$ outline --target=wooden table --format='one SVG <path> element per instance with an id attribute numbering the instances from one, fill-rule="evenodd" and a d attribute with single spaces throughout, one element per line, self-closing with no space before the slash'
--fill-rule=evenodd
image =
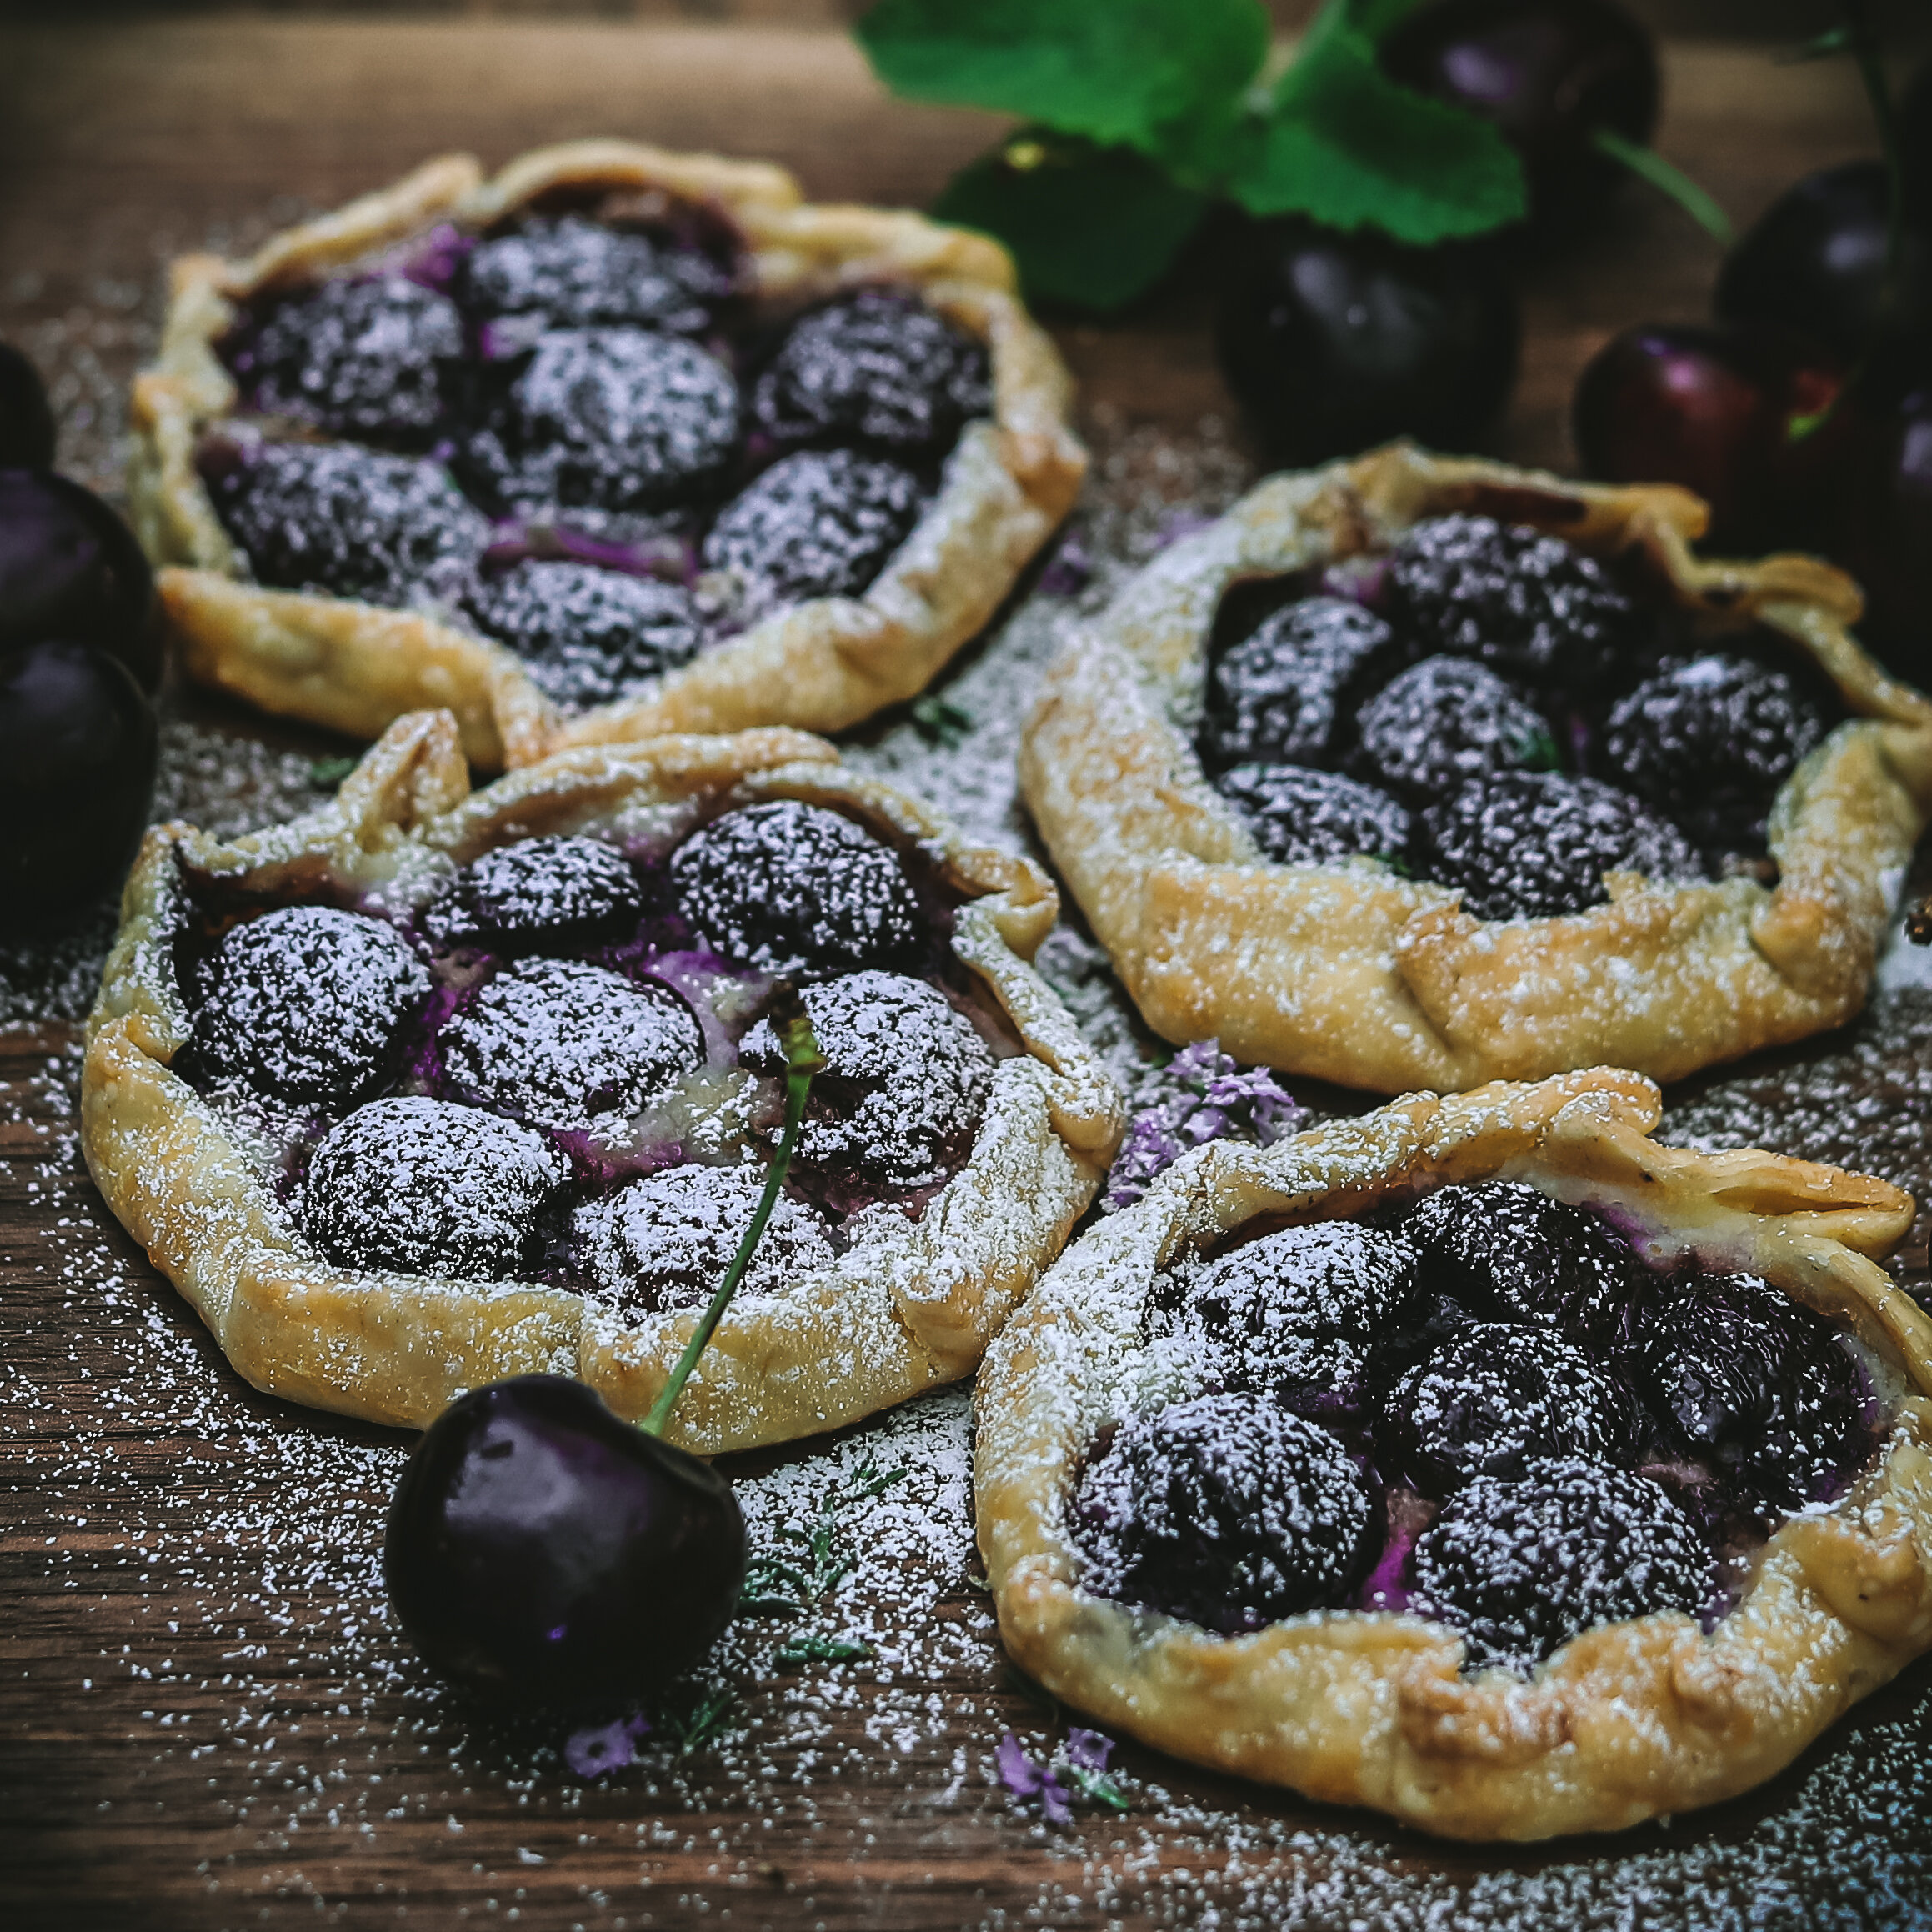
<path id="1" fill-rule="evenodd" d="M 77 1155 L 73 1034 L 59 1025 L 0 1034 L 0 1334 L 7 1486 L 0 1516 L 0 1909 L 8 1924 L 218 1927 L 326 1922 L 546 1925 L 1364 1924 L 1899 1925 L 1932 1922 L 1932 1669 L 1923 1664 L 1867 1702 L 1793 1770 L 1741 1802 L 1611 1842 L 1532 1850 L 1454 1849 L 1124 1751 L 1133 1809 L 1049 1834 L 1019 1814 L 984 1772 L 1001 1731 L 1044 1735 L 1042 1715 L 1004 1680 L 981 1599 L 957 1568 L 932 1587 L 924 1628 L 949 1634 L 895 1685 L 859 1669 L 745 1684 L 750 1741 L 583 1789 L 557 1764 L 555 1726 L 492 1719 L 438 1691 L 384 1618 L 376 1573 L 383 1511 L 403 1439 L 287 1408 L 247 1389 L 100 1207 Z M 816 195 L 920 203 L 999 123 L 884 101 L 843 40 L 820 33 L 253 20 L 0 33 L 0 330 L 70 344 L 68 460 L 91 474 L 107 468 L 101 420 L 144 342 L 160 258 L 222 233 L 248 238 L 301 204 L 330 205 L 441 148 L 471 147 L 493 163 L 533 143 L 600 131 L 756 153 L 792 165 Z M 1932 994 L 1894 993 L 1861 1029 L 1674 1096 L 1681 1123 L 1741 1126 L 1798 1151 L 1865 1162 L 1923 1193 L 1932 1189 Z M 1589 250 L 1526 271 L 1527 366 L 1499 452 L 1562 466 L 1569 386 L 1595 344 L 1629 319 L 1701 313 L 1714 252 L 1674 211 L 1632 193 Z M 1747 219 L 1796 173 L 1869 146 L 1849 77 L 1707 46 L 1674 48 L 1663 146 Z M 1115 327 L 1060 328 L 1097 441 L 1114 448 L 1139 424 L 1187 440 L 1230 411 L 1206 348 L 1202 298 L 1181 293 Z M 815 1759 L 784 1715 L 815 1695 L 825 1708 Z M 1924 1233 L 1907 1244 L 1908 1277 L 1924 1280 Z M 915 1689 L 926 1715 L 891 1735 Z"/>

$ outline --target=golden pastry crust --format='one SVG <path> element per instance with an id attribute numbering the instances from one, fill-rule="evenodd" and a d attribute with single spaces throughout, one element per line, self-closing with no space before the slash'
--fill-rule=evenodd
<path id="1" fill-rule="evenodd" d="M 1755 1150 L 1706 1154 L 1659 1147 L 1646 1137 L 1659 1115 L 1655 1089 L 1630 1074 L 1596 1069 L 1529 1085 L 1496 1084 L 1458 1097 L 1407 1096 L 1363 1119 L 1334 1121 L 1266 1150 L 1218 1143 L 1177 1163 L 1136 1206 L 1099 1225 L 1060 1258 L 989 1353 L 977 1386 L 976 1519 L 1005 1641 L 1016 1662 L 1069 1703 L 1179 1756 L 1332 1800 L 1366 1804 L 1449 1837 L 1521 1839 L 1614 1829 L 1731 1796 L 1774 1774 L 1849 1706 L 1932 1645 L 1932 1320 L 1875 1264 L 1910 1223 L 1911 1199 L 1884 1182 Z M 1527 1181 L 1564 1200 L 1606 1205 L 1646 1253 L 1694 1252 L 1717 1267 L 1754 1271 L 1854 1330 L 1909 1385 L 1875 1468 L 1829 1511 L 1788 1520 L 1770 1539 L 1741 1599 L 1707 1638 L 1692 1618 L 1661 1614 L 1584 1632 L 1525 1681 L 1499 1671 L 1462 1678 L 1458 1637 L 1415 1614 L 1317 1612 L 1233 1639 L 1083 1591 L 1065 1513 L 1082 1459 L 1102 1423 L 1187 1394 L 1161 1389 L 1140 1334 L 1142 1309 L 1158 1269 L 1264 1214 L 1298 1222 L 1352 1214 L 1382 1199 L 1494 1176 Z"/>
<path id="2" fill-rule="evenodd" d="M 559 1288 L 343 1271 L 318 1256 L 218 1112 L 170 1069 L 190 1033 L 171 943 L 183 918 L 185 868 L 268 898 L 325 883 L 401 906 L 418 903 L 458 868 L 492 848 L 541 833 L 588 830 L 668 842 L 711 811 L 776 797 L 834 803 L 918 845 L 961 893 L 953 948 L 1009 1018 L 1026 1051 L 1000 1061 L 969 1159 L 915 1220 L 883 1214 L 834 1265 L 778 1294 L 738 1299 L 679 1404 L 673 1434 L 707 1455 L 836 1427 L 973 1370 L 986 1343 L 1058 1249 L 1096 1189 L 1119 1135 L 1119 1099 L 1064 1008 L 1026 963 L 1058 916 L 1054 887 L 1031 863 L 970 845 L 903 794 L 843 770 L 830 745 L 784 729 L 568 751 L 472 793 L 453 718 L 442 711 L 408 716 L 393 724 L 327 806 L 296 823 L 223 843 L 179 823 L 151 832 L 128 884 L 122 927 L 88 1031 L 83 1140 L 91 1172 L 112 1209 L 202 1315 L 237 1368 L 260 1389 L 389 1424 L 425 1425 L 460 1391 L 508 1374 L 545 1370 L 580 1375 L 628 1417 L 648 1410 L 696 1323 L 695 1311 L 628 1318 Z"/>
<path id="3" fill-rule="evenodd" d="M 632 741 L 662 733 L 728 733 L 769 724 L 835 731 L 915 694 L 995 611 L 1026 564 L 1073 506 L 1087 459 L 1068 422 L 1072 386 L 1055 350 L 1017 299 L 1011 260 L 989 239 L 904 212 L 804 203 L 796 180 L 778 168 L 613 140 L 585 140 L 529 153 L 486 182 L 471 157 L 444 157 L 338 212 L 277 236 L 246 262 L 193 255 L 175 262 L 161 354 L 134 383 L 130 496 L 135 527 L 158 571 L 158 590 L 191 675 L 267 709 L 370 739 L 405 710 L 436 706 L 456 713 L 469 759 L 484 769 L 523 766 L 567 745 Z M 799 302 L 866 283 L 904 284 L 987 345 L 995 392 L 993 418 L 967 425 L 922 520 L 863 595 L 790 605 L 624 701 L 564 715 L 528 678 L 513 653 L 448 621 L 326 596 L 269 590 L 248 581 L 193 464 L 200 433 L 234 406 L 237 390 L 213 350 L 241 300 L 393 250 L 443 223 L 481 230 L 544 196 L 570 189 L 652 192 L 718 210 L 744 238 L 751 293 Z"/>
<path id="4" fill-rule="evenodd" d="M 1750 563 L 1700 560 L 1688 548 L 1707 522 L 1703 504 L 1674 487 L 1589 487 L 1493 463 L 1439 459 L 1399 444 L 1322 470 L 1269 478 L 1209 528 L 1176 544 L 1139 575 L 1052 666 L 1022 742 L 1020 788 L 1054 860 L 1149 1025 L 1176 1043 L 1217 1037 L 1237 1057 L 1389 1094 L 1414 1086 L 1447 1091 L 1602 1063 L 1627 1065 L 1659 1080 L 1844 1023 L 1862 1006 L 1893 901 L 1932 807 L 1932 702 L 1884 675 L 1849 634 L 1861 603 L 1850 580 L 1814 559 L 1784 555 Z M 1453 888 L 1401 877 L 1373 859 L 1293 867 L 1264 861 L 1236 814 L 1207 782 L 1190 741 L 1204 681 L 1204 644 L 1223 591 L 1239 577 L 1297 570 L 1390 540 L 1419 518 L 1475 511 L 1551 530 L 1596 554 L 1642 553 L 1669 598 L 1713 637 L 1757 621 L 1790 638 L 1830 677 L 1849 715 L 1779 793 L 1769 828 L 1779 883 L 1650 883 L 1633 873 L 1610 875 L 1610 903 L 1564 918 L 1482 923 L 1462 911 Z"/>

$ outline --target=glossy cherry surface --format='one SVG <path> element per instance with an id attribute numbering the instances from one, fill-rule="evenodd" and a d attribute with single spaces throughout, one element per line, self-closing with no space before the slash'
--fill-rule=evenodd
<path id="1" fill-rule="evenodd" d="M 743 1518 L 729 1484 L 702 1461 L 618 1419 L 592 1389 L 566 1378 L 534 1374 L 493 1384 L 459 1398 L 427 1430 L 401 1478 L 388 1523 L 384 1574 L 395 1612 L 428 1662 L 440 1674 L 501 1697 L 613 1699 L 655 1692 L 693 1661 L 724 1629 L 737 1606 L 747 1559 Z"/>
<path id="2" fill-rule="evenodd" d="M 1902 338 L 1924 332 L 1932 322 L 1932 241 L 1923 211 L 1907 228 L 1899 283 L 1889 317 L 1880 317 L 1887 254 L 1890 182 L 1882 162 L 1852 162 L 1807 175 L 1784 193 L 1739 240 L 1726 258 L 1716 287 L 1715 312 L 1726 321 L 1775 323 L 1805 332 L 1843 358 L 1857 358 L 1873 346 L 1881 331 Z"/>
<path id="3" fill-rule="evenodd" d="M 1626 170 L 1592 143 L 1596 129 L 1606 128 L 1634 143 L 1647 143 L 1657 120 L 1659 87 L 1658 64 L 1650 38 L 1640 24 L 1613 0 L 1438 0 L 1407 15 L 1382 43 L 1385 70 L 1405 85 L 1492 120 L 1521 156 L 1525 168 L 1532 226 L 1547 234 L 1572 228 L 1615 188 Z"/>
<path id="4" fill-rule="evenodd" d="M 1834 358 L 1807 338 L 1772 326 L 1644 324 L 1624 331 L 1597 353 L 1579 379 L 1573 403 L 1574 438 L 1587 474 L 1610 482 L 1673 482 L 1693 490 L 1711 505 L 1710 545 L 1749 553 L 1804 539 L 1803 496 L 1819 453 L 1810 439 L 1793 437 L 1793 423 L 1827 407 L 1842 386 L 1844 372 Z"/>
<path id="5" fill-rule="evenodd" d="M 0 821 L 8 830 L 0 846 L 0 923 L 23 923 L 85 903 L 113 886 L 128 861 L 145 823 L 157 764 L 155 717 L 142 690 L 121 660 L 89 643 L 56 639 L 0 651 Z"/>
<path id="6" fill-rule="evenodd" d="M 121 660 L 148 690 L 158 685 L 161 668 L 159 632 L 153 620 L 152 572 L 131 530 L 107 504 L 77 483 L 43 469 L 0 469 L 0 650 L 55 638 L 93 644 Z"/>
<path id="7" fill-rule="evenodd" d="M 1520 329 L 1514 298 L 1497 263 L 1484 250 L 1452 245 L 1414 249 L 1369 230 L 1344 234 L 1295 219 L 1264 226 L 1222 298 L 1217 319 L 1217 350 L 1224 375 L 1277 462 L 1312 464 L 1405 433 L 1441 448 L 1466 446 L 1503 408 L 1515 376 Z"/>
<path id="8" fill-rule="evenodd" d="M 46 391 L 35 367 L 20 350 L 0 342 L 0 468 L 50 468 L 54 458 L 56 426 Z"/>

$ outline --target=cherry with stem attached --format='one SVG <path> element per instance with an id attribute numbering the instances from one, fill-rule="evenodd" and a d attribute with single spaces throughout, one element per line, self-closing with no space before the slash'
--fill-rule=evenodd
<path id="1" fill-rule="evenodd" d="M 735 1614 L 747 1565 L 743 1517 L 729 1484 L 702 1459 L 663 1440 L 662 1433 L 733 1296 L 778 1200 L 798 1141 L 813 1079 L 824 1064 L 801 1004 L 793 999 L 778 1027 L 788 1065 L 784 1126 L 758 1208 L 716 1292 L 641 1427 L 623 1422 L 587 1386 L 563 1376 L 527 1375 L 494 1384 L 458 1398 L 430 1427 L 404 1471 L 388 1518 L 384 1574 L 396 1614 L 432 1669 L 468 1686 L 507 1699 L 608 1702 L 654 1695 L 713 1644 Z"/>

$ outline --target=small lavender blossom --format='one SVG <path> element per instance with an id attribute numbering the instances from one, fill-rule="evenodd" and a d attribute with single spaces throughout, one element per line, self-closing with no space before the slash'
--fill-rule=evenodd
<path id="1" fill-rule="evenodd" d="M 1074 596 L 1087 588 L 1095 573 L 1091 557 L 1077 536 L 1068 536 L 1041 573 L 1039 587 L 1044 594 L 1058 597 Z"/>
<path id="2" fill-rule="evenodd" d="M 1264 1067 L 1244 1069 L 1212 1039 L 1188 1046 L 1175 1054 L 1165 1072 L 1174 1089 L 1134 1118 L 1112 1169 L 1103 1209 L 1114 1213 L 1141 1199 L 1156 1176 L 1191 1149 L 1230 1137 L 1266 1147 L 1299 1131 L 1307 1124 L 1307 1113 Z"/>
<path id="3" fill-rule="evenodd" d="M 1067 1761 L 1073 1769 L 1104 1774 L 1114 1743 L 1113 1739 L 1095 1730 L 1077 1727 L 1069 1728 L 1066 1741 Z"/>
<path id="4" fill-rule="evenodd" d="M 1003 1736 L 995 1752 L 996 1765 L 1002 1782 L 1014 1796 L 1023 1800 L 1038 1797 L 1045 1821 L 1058 1825 L 1069 1824 L 1072 1819 L 1070 1794 L 1053 1767 L 1036 1762 L 1025 1751 L 1014 1734 L 1009 1732 Z"/>
<path id="5" fill-rule="evenodd" d="M 631 1715 L 605 1725 L 583 1728 L 572 1734 L 564 1744 L 563 1754 L 568 1767 L 579 1779 L 597 1779 L 626 1767 L 636 1759 L 638 1744 L 653 1729 L 648 1719 L 641 1715 Z"/>

